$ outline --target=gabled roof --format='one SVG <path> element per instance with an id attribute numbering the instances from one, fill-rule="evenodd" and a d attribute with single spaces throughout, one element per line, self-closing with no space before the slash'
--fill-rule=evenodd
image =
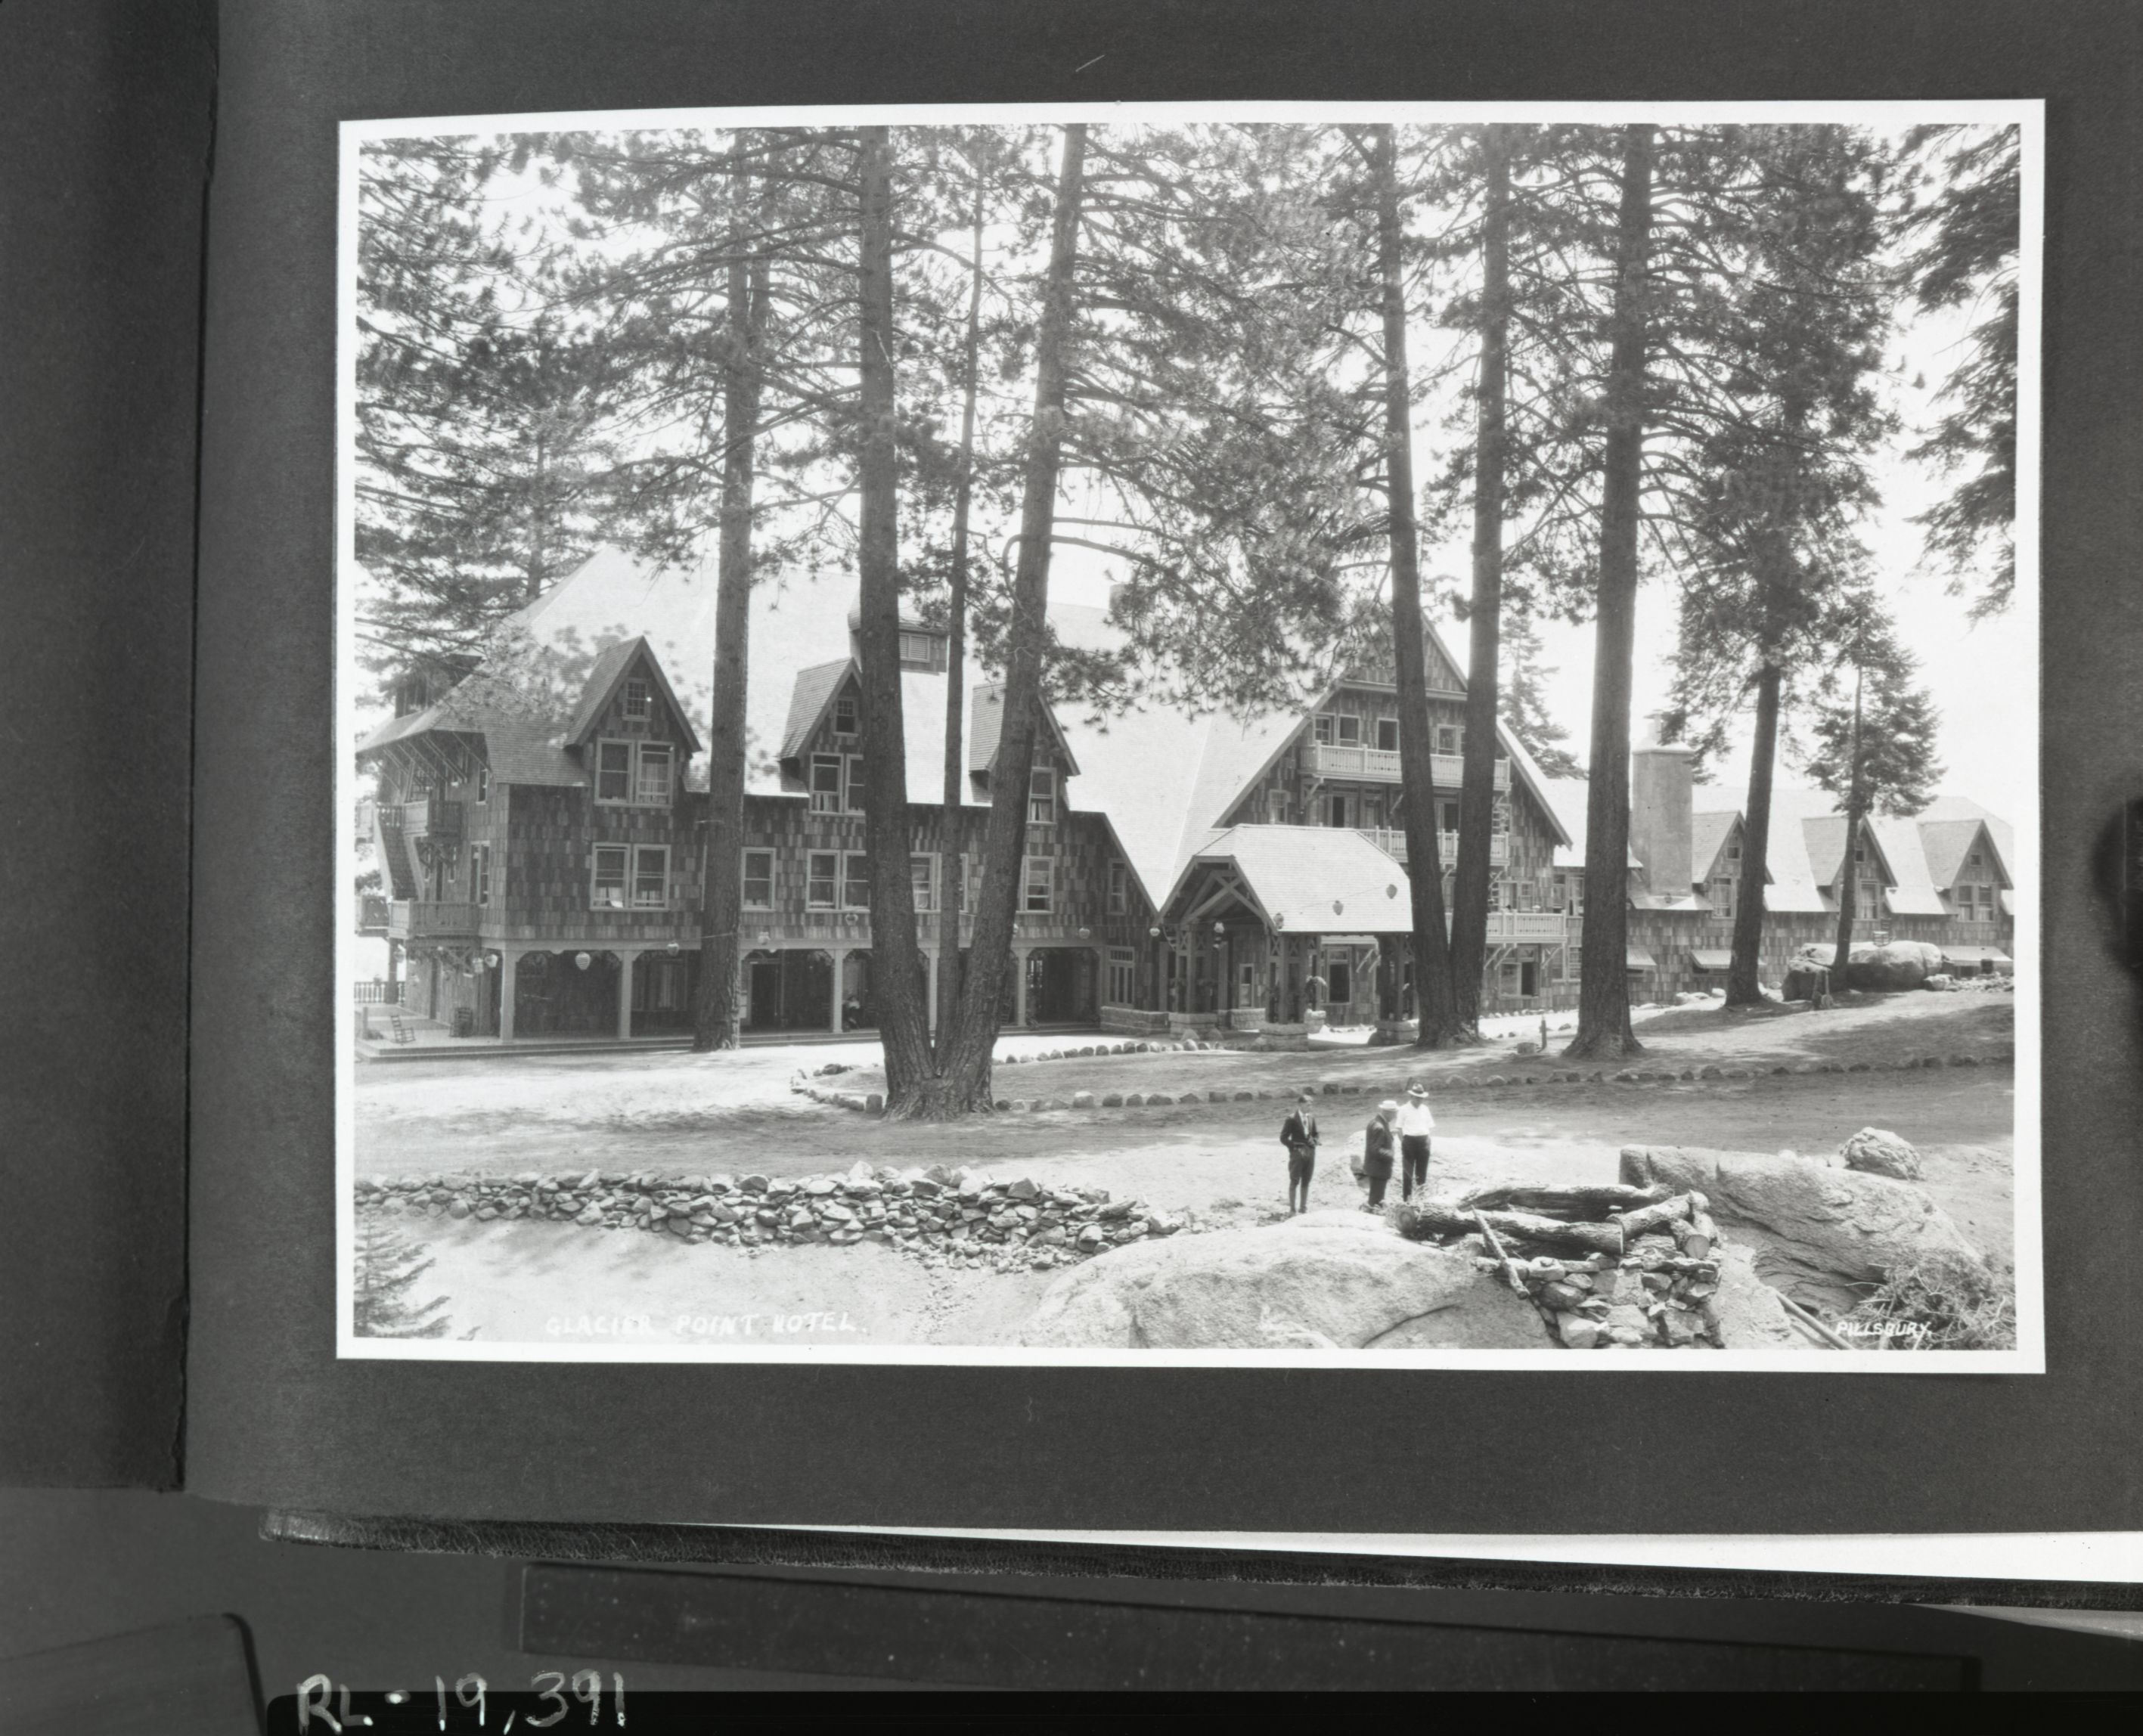
<path id="1" fill-rule="evenodd" d="M 1972 849 L 1983 835 L 2001 885 L 2012 883 L 2002 852 L 1996 844 L 1986 822 L 1976 817 L 1954 819 L 1920 819 L 1916 823 L 1924 848 L 1928 872 L 1934 887 L 1947 892 L 1962 874 Z"/>
<path id="2" fill-rule="evenodd" d="M 1170 908 L 1205 867 L 1226 866 L 1235 870 L 1252 903 L 1269 923 L 1288 933 L 1406 934 L 1412 931 L 1411 884 L 1403 866 L 1353 829 L 1258 824 L 1236 826 L 1200 840 L 1179 873 L 1166 902 Z"/>
<path id="3" fill-rule="evenodd" d="M 1692 842 L 1691 859 L 1694 884 L 1708 883 L 1718 868 L 1722 850 L 1738 833 L 1741 817 L 1738 809 L 1693 813 L 1691 823 Z"/>
<path id="4" fill-rule="evenodd" d="M 971 776 L 984 774 L 991 769 L 999 749 L 1005 714 L 1003 683 L 978 684 L 972 692 L 968 738 L 968 766 Z M 1067 777 L 1079 775 L 1079 764 L 1052 705 L 1045 703 L 1042 708 L 1042 720 L 1050 735 L 1066 759 Z"/>
<path id="5" fill-rule="evenodd" d="M 1890 873 L 1883 898 L 1892 914 L 1939 916 L 1949 913 L 1930 872 L 1922 829 L 1913 819 L 1878 815 L 1868 823 Z"/>
<path id="6" fill-rule="evenodd" d="M 584 747 L 635 662 L 643 658 L 660 695 L 683 727 L 687 758 L 700 751 L 701 744 L 683 706 L 680 704 L 658 658 L 643 636 L 606 646 L 595 659 L 578 704 L 564 734 L 567 746 Z"/>
<path id="7" fill-rule="evenodd" d="M 799 670 L 794 676 L 787 721 L 778 756 L 784 760 L 798 758 L 822 725 L 847 676 L 854 666 L 853 660 L 846 658 Z"/>
<path id="8" fill-rule="evenodd" d="M 1820 886 L 1829 888 L 1837 884 L 1846 858 L 1847 819 L 1842 814 L 1804 819 L 1801 826 L 1811 871 Z M 1886 886 L 1899 884 L 1899 875 L 1871 818 L 1863 823 L 1863 838 L 1876 852 L 1882 882 Z M 1892 842 L 1899 841 L 1893 833 Z"/>

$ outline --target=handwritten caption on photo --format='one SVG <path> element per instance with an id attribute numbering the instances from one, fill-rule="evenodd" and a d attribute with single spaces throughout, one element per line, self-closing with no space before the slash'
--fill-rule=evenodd
<path id="1" fill-rule="evenodd" d="M 863 1330 L 845 1310 L 822 1309 L 795 1313 L 755 1312 L 736 1314 L 678 1314 L 665 1321 L 646 1313 L 558 1314 L 546 1318 L 545 1331 L 552 1338 L 671 1338 L 746 1339 L 826 1334 L 858 1334 Z"/>

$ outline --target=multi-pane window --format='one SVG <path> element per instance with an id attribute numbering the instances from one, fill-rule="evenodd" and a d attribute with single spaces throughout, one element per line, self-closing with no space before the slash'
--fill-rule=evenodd
<path id="1" fill-rule="evenodd" d="M 807 862 L 807 908 L 813 909 L 834 909 L 838 904 L 840 858 L 837 852 L 814 852 L 809 853 Z"/>
<path id="2" fill-rule="evenodd" d="M 1712 899 L 1715 913 L 1730 918 L 1735 913 L 1736 880 L 1731 878 L 1722 878 L 1713 882 Z"/>
<path id="3" fill-rule="evenodd" d="M 476 769 L 476 788 L 474 799 L 479 805 L 487 802 L 490 785 L 490 776 L 487 764 L 479 764 Z"/>
<path id="4" fill-rule="evenodd" d="M 864 781 L 864 759 L 862 755 L 848 755 L 846 759 L 846 811 L 860 814 L 865 809 L 865 791 Z"/>
<path id="5" fill-rule="evenodd" d="M 849 853 L 843 858 L 842 908 L 850 910 L 868 910 L 870 901 L 869 857 L 864 853 Z"/>
<path id="6" fill-rule="evenodd" d="M 1335 739 L 1334 719 L 1333 714 L 1319 713 L 1313 719 L 1313 739 L 1318 744 L 1331 744 Z"/>
<path id="7" fill-rule="evenodd" d="M 1108 954 L 1106 1000 L 1109 1005 L 1131 1006 L 1136 1000 L 1136 953 L 1131 948 L 1111 948 Z"/>
<path id="8" fill-rule="evenodd" d="M 1726 850 L 1727 859 L 1730 862 L 1739 863 L 1742 858 L 1742 847 L 1739 843 L 1728 844 Z"/>
<path id="9" fill-rule="evenodd" d="M 591 900 L 591 908 L 597 909 L 621 909 L 626 908 L 630 848 L 623 845 L 597 845 L 593 851 L 593 875 Z"/>
<path id="10" fill-rule="evenodd" d="M 1121 860 L 1111 860 L 1108 868 L 1106 907 L 1108 913 L 1116 916 L 1128 912 L 1128 865 Z"/>
<path id="11" fill-rule="evenodd" d="M 844 759 L 840 755 L 814 754 L 810 761 L 809 775 L 810 808 L 813 813 L 833 814 L 841 811 L 844 777 Z"/>
<path id="12" fill-rule="evenodd" d="M 1029 815 L 1028 823 L 1032 825 L 1050 825 L 1055 823 L 1057 805 L 1056 769 L 1047 767 L 1034 767 L 1030 774 Z"/>
<path id="13" fill-rule="evenodd" d="M 743 908 L 758 910 L 771 909 L 773 903 L 774 880 L 774 852 L 765 849 L 749 849 L 743 852 L 741 898 Z"/>
<path id="14" fill-rule="evenodd" d="M 596 800 L 606 804 L 666 806 L 670 804 L 676 752 L 669 743 L 603 740 L 597 743 Z"/>
<path id="15" fill-rule="evenodd" d="M 1274 789 L 1267 792 L 1267 819 L 1269 824 L 1287 824 L 1289 811 L 1289 795 L 1285 789 Z"/>
<path id="16" fill-rule="evenodd" d="M 670 744 L 660 743 L 639 743 L 634 799 L 639 805 L 666 806 L 670 804 L 673 756 Z"/>
<path id="17" fill-rule="evenodd" d="M 854 693 L 843 693 L 834 701 L 833 726 L 835 734 L 853 735 L 858 731 L 858 698 Z"/>
<path id="18" fill-rule="evenodd" d="M 487 904 L 490 900 L 492 845 L 487 843 L 477 843 L 471 845 L 469 873 L 472 901 L 479 905 Z"/>
<path id="19" fill-rule="evenodd" d="M 1333 793 L 1328 796 L 1327 810 L 1327 821 L 1331 827 L 1344 828 L 1349 825 L 1350 799 L 1345 793 Z"/>
<path id="20" fill-rule="evenodd" d="M 632 678 L 626 681 L 623 699 L 623 715 L 626 719 L 644 720 L 649 717 L 651 710 L 651 699 L 649 685 L 644 679 Z"/>
<path id="21" fill-rule="evenodd" d="M 1022 885 L 1022 910 L 1032 913 L 1047 913 L 1052 911 L 1053 888 L 1051 858 L 1045 857 L 1028 857 L 1025 860 Z"/>
<path id="22" fill-rule="evenodd" d="M 1337 744 L 1343 745 L 1359 745 L 1362 739 L 1362 719 L 1358 716 L 1342 714 L 1334 716 L 1334 734 Z"/>
<path id="23" fill-rule="evenodd" d="M 1463 748 L 1463 726 L 1448 725 L 1441 725 L 1437 727 L 1435 751 L 1440 754 L 1449 755 L 1462 754 Z"/>
<path id="24" fill-rule="evenodd" d="M 634 909 L 661 909 L 667 907 L 668 849 L 666 846 L 635 846 L 631 903 Z"/>
<path id="25" fill-rule="evenodd" d="M 1394 752 L 1399 749 L 1399 720 L 1395 717 L 1381 717 L 1376 720 L 1376 746 L 1380 751 Z"/>
<path id="26" fill-rule="evenodd" d="M 913 909 L 919 913 L 932 913 L 937 909 L 936 885 L 937 858 L 928 853 L 916 853 L 910 856 L 911 893 Z"/>
<path id="27" fill-rule="evenodd" d="M 939 670 L 946 667 L 946 641 L 942 636 L 933 633 L 902 631 L 898 636 L 898 660 L 903 666 L 928 671 Z"/>

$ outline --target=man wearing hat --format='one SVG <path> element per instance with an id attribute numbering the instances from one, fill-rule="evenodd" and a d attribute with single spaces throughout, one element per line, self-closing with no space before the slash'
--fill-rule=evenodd
<path id="1" fill-rule="evenodd" d="M 1425 1087 L 1418 1081 L 1409 1086 L 1405 1105 L 1398 1113 L 1397 1130 L 1399 1138 L 1403 1199 L 1410 1199 L 1418 1185 L 1425 1194 L 1431 1137 L 1434 1125 Z"/>
<path id="2" fill-rule="evenodd" d="M 1283 1123 L 1279 1138 L 1288 1151 L 1289 1206 L 1290 1215 L 1306 1211 L 1309 1191 L 1314 1175 L 1316 1150 L 1320 1138 L 1314 1115 L 1309 1108 L 1314 1095 L 1307 1091 L 1299 1091 L 1296 1106 Z"/>
<path id="3" fill-rule="evenodd" d="M 1381 1211 L 1384 1191 L 1393 1170 L 1395 1138 L 1393 1124 L 1399 1110 L 1396 1100 L 1388 1099 L 1380 1103 L 1365 1132 L 1363 1173 L 1368 1185 L 1368 1196 L 1365 1210 Z"/>

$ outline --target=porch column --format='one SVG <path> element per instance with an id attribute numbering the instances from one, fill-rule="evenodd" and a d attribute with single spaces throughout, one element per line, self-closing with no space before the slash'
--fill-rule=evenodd
<path id="1" fill-rule="evenodd" d="M 631 1006 L 635 965 L 639 956 L 638 952 L 620 952 L 621 961 L 616 1021 L 616 1034 L 621 1041 L 631 1036 Z"/>
<path id="2" fill-rule="evenodd" d="M 843 947 L 829 947 L 827 951 L 832 962 L 831 976 L 831 1001 L 829 1031 L 837 1036 L 844 1031 L 844 983 L 845 962 L 852 949 Z"/>
<path id="3" fill-rule="evenodd" d="M 1032 947 L 1016 947 L 1012 950 L 1015 980 L 1016 1002 L 1014 1021 L 1015 1028 L 1022 1029 L 1027 1026 L 1028 1021 L 1027 982 L 1027 962 Z"/>
<path id="4" fill-rule="evenodd" d="M 511 1041 L 514 1035 L 515 1005 L 519 952 L 501 948 L 500 984 L 499 1040 L 502 1042 Z"/>

